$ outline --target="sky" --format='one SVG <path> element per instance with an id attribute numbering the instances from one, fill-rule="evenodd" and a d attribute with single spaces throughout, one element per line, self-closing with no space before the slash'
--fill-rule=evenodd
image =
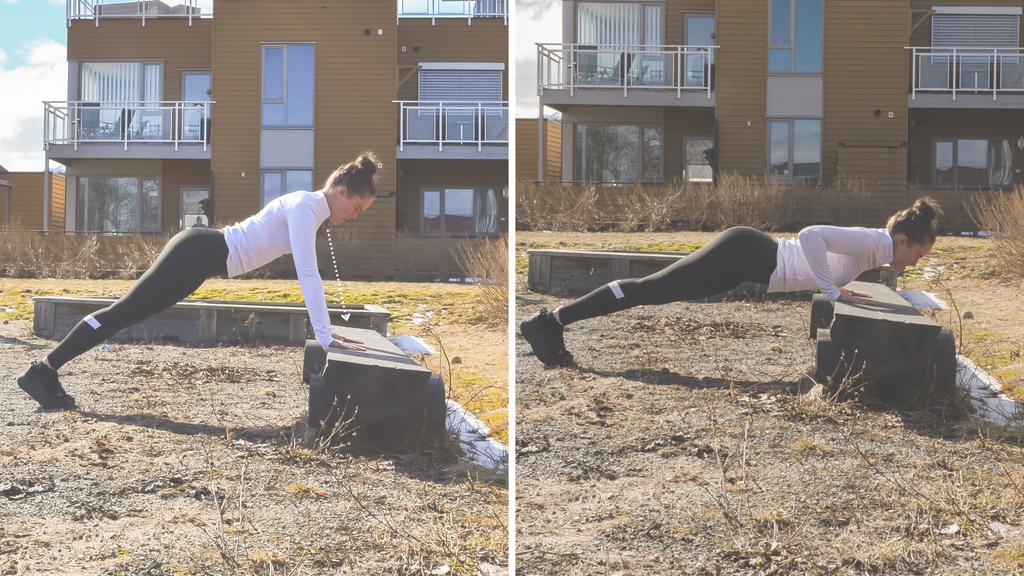
<path id="1" fill-rule="evenodd" d="M 538 118 L 537 76 L 536 69 L 537 64 L 536 43 L 560 43 L 562 39 L 562 2 L 558 0 L 515 0 L 516 34 L 512 56 L 516 67 L 515 106 L 515 118 Z"/>
<path id="2" fill-rule="evenodd" d="M 3 25 L 3 32 L 0 36 L 0 164 L 10 171 L 42 171 L 44 160 L 42 142 L 43 101 L 62 101 L 67 99 L 67 84 L 65 5 L 64 0 L 0 0 L 0 21 Z"/>

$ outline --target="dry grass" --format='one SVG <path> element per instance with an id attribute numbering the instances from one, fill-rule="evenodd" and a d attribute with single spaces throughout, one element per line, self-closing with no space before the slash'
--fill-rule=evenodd
<path id="1" fill-rule="evenodd" d="M 477 242 L 458 244 L 456 258 L 465 274 L 476 282 L 481 302 L 480 310 L 486 323 L 501 326 L 506 325 L 508 320 L 509 302 L 508 237 Z"/>
<path id="2" fill-rule="evenodd" d="M 642 231 L 655 232 L 682 228 L 694 230 L 721 229 L 738 225 L 750 226 L 768 230 L 785 228 L 793 219 L 797 202 L 808 190 L 783 185 L 767 178 L 746 178 L 730 171 L 722 174 L 716 187 L 677 182 L 662 186 L 605 187 L 589 186 L 565 187 L 520 183 L 516 191 L 516 230 L 589 231 L 616 229 L 627 232 Z"/>
<path id="3" fill-rule="evenodd" d="M 1012 276 L 1019 277 L 1024 276 L 1024 186 L 1017 185 L 1013 191 L 1004 193 L 994 192 L 983 194 L 976 194 L 971 201 L 971 214 L 980 230 L 985 232 L 991 239 L 993 247 L 1002 269 Z"/>
<path id="4" fill-rule="evenodd" d="M 61 234 L 45 234 L 15 230 L 0 231 L 0 276 L 24 278 L 89 279 L 136 279 L 150 266 L 170 237 L 169 235 L 153 235 L 124 237 L 76 236 Z"/>

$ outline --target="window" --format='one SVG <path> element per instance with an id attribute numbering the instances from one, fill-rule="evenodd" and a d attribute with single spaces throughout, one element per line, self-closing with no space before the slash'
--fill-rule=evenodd
<path id="1" fill-rule="evenodd" d="M 447 142 L 474 141 L 478 139 L 485 141 L 508 141 L 508 110 L 502 103 L 502 87 L 503 71 L 496 68 L 504 64 L 493 65 L 495 69 L 475 70 L 454 68 L 457 64 L 439 64 L 423 64 L 425 69 L 419 72 L 418 93 L 419 106 L 407 111 L 407 140 L 436 141 L 442 138 L 437 135 L 438 128 L 442 128 L 443 140 Z M 482 134 L 477 134 L 478 114 L 483 115 Z M 436 120 L 441 115 L 441 124 Z"/>
<path id="2" fill-rule="evenodd" d="M 79 181 L 77 226 L 79 230 L 112 233 L 160 232 L 160 182 L 156 179 L 124 178 L 115 177 L 109 178 L 82 177 Z"/>
<path id="3" fill-rule="evenodd" d="M 261 175 L 261 208 L 282 195 L 298 191 L 313 191 L 313 172 L 309 170 L 262 170 Z"/>
<path id="4" fill-rule="evenodd" d="M 211 227 L 211 209 L 209 201 L 209 192 L 208 188 L 192 187 L 181 187 L 180 192 L 180 225 L 182 229 L 193 228 Z"/>
<path id="5" fill-rule="evenodd" d="M 684 136 L 682 145 L 683 155 L 683 178 L 688 183 L 709 184 L 713 182 L 713 170 L 714 152 L 712 136 Z"/>
<path id="6" fill-rule="evenodd" d="M 158 62 L 82 62 L 81 67 L 81 87 L 80 96 L 82 104 L 79 120 L 80 137 L 87 140 L 115 140 L 129 137 L 133 139 L 168 140 L 172 135 L 159 103 L 163 98 L 163 81 L 162 64 Z"/>
<path id="7" fill-rule="evenodd" d="M 647 51 L 657 51 L 659 46 L 664 44 L 664 5 L 633 2 L 578 2 L 576 16 L 576 42 L 580 45 L 577 54 L 577 83 L 583 85 L 623 85 L 628 76 L 630 85 L 665 85 L 667 72 L 671 73 L 671 66 L 666 67 L 666 57 L 661 54 L 643 55 Z"/>
<path id="8" fill-rule="evenodd" d="M 940 139 L 935 142 L 934 157 L 933 185 L 941 187 L 1010 187 L 1013 183 L 1013 155 L 1011 139 Z"/>
<path id="9" fill-rule="evenodd" d="M 182 101 L 194 103 L 185 107 L 182 113 L 182 140 L 203 140 L 209 142 L 210 117 L 213 108 L 205 107 L 200 103 L 210 101 L 211 75 L 210 71 L 187 71 L 182 73 Z"/>
<path id="10" fill-rule="evenodd" d="M 660 127 L 620 125 L 587 125 L 577 124 L 576 129 L 575 152 L 575 173 L 574 180 L 612 184 L 656 183 L 662 181 L 662 173 Z"/>
<path id="11" fill-rule="evenodd" d="M 684 13 L 684 33 L 683 44 L 689 46 L 712 46 L 716 44 L 713 37 L 715 33 L 715 13 Z M 705 74 L 714 70 L 714 52 L 708 53 L 686 54 L 684 66 L 684 86 L 705 86 Z"/>
<path id="12" fill-rule="evenodd" d="M 770 0 L 769 43 L 769 72 L 821 73 L 822 69 L 822 0 Z"/>
<path id="13" fill-rule="evenodd" d="M 313 126 L 314 79 L 314 45 L 295 45 L 273 46 L 263 46 L 262 103 L 262 125 L 267 126 Z"/>
<path id="14" fill-rule="evenodd" d="M 421 235 L 426 236 L 493 236 L 498 234 L 498 205 L 495 190 L 491 188 L 448 188 L 444 189 L 426 189 L 422 190 Z"/>
<path id="15" fill-rule="evenodd" d="M 787 180 L 806 185 L 819 186 L 821 179 L 821 120 L 773 120 L 769 120 L 769 144 L 767 172 L 770 177 Z"/>

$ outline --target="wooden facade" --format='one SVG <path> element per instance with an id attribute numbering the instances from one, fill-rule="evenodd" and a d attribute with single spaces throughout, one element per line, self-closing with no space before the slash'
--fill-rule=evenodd
<path id="1" fill-rule="evenodd" d="M 517 119 L 515 144 L 516 150 L 516 181 L 536 181 L 538 177 L 538 147 L 540 143 L 538 136 L 538 119 Z M 544 145 L 543 174 L 541 180 L 550 181 L 561 181 L 561 154 L 562 150 L 561 141 L 562 134 L 560 121 L 545 119 L 544 124 Z"/>
<path id="2" fill-rule="evenodd" d="M 68 33 L 68 60 L 71 67 L 81 62 L 154 60 L 163 63 L 163 101 L 181 100 L 183 70 L 210 70 L 211 84 L 210 150 L 208 159 L 176 159 L 168 154 L 149 156 L 140 147 L 116 160 L 129 174 L 159 179 L 161 191 L 161 232 L 173 232 L 180 227 L 181 187 L 208 187 L 214 224 L 223 227 L 249 217 L 261 208 L 261 169 L 267 169 L 267 142 L 294 136 L 262 126 L 263 45 L 268 44 L 311 44 L 314 50 L 313 127 L 304 131 L 310 140 L 313 187 L 317 190 L 334 170 L 369 149 L 379 158 L 376 201 L 359 219 L 345 224 L 346 250 L 345 276 L 352 278 L 401 278 L 410 232 L 421 208 L 420 181 L 411 174 L 429 172 L 432 186 L 447 178 L 446 185 L 494 187 L 507 194 L 508 162 L 440 159 L 427 168 L 410 163 L 407 178 L 400 177 L 405 160 L 398 159 L 398 99 L 416 100 L 418 87 L 415 68 L 421 62 L 485 62 L 503 65 L 502 98 L 508 100 L 508 27 L 501 18 L 447 19 L 396 18 L 396 3 L 356 0 L 328 3 L 305 0 L 214 0 L 214 18 L 186 18 L 168 17 L 147 19 L 144 27 L 138 17 L 127 16 L 100 20 L 72 20 Z M 74 158 L 50 157 L 69 166 L 69 175 L 113 177 L 110 157 L 82 158 L 80 153 Z M 503 196 L 500 211 L 507 231 L 507 201 Z M 77 85 L 68 100 L 77 100 Z M 309 170 L 304 164 L 292 169 Z"/>
<path id="3" fill-rule="evenodd" d="M 566 104 L 564 93 L 550 98 L 562 113 L 565 131 L 560 149 L 566 160 L 562 181 L 573 175 L 575 122 L 632 125 L 638 122 L 661 126 L 660 158 L 664 185 L 681 179 L 684 168 L 682 137 L 715 138 L 717 169 L 758 180 L 767 176 L 770 121 L 807 118 L 821 120 L 820 188 L 835 186 L 838 178 L 855 181 L 864 195 L 866 224 L 882 225 L 890 214 L 925 192 L 956 205 L 972 191 L 933 187 L 936 139 L 1005 138 L 1013 142 L 1013 184 L 1023 184 L 1024 153 L 1016 144 L 1024 124 L 1024 106 L 1017 106 L 1022 94 L 999 92 L 1000 103 L 950 98 L 948 105 L 923 104 L 912 100 L 912 56 L 908 46 L 931 47 L 933 8 L 946 6 L 969 12 L 979 7 L 1023 8 L 1024 0 L 1000 0 L 966 5 L 956 0 L 822 0 L 821 73 L 777 73 L 769 71 L 770 2 L 759 0 L 667 0 L 664 5 L 664 45 L 684 44 L 685 13 L 714 12 L 716 58 L 707 73 L 713 78 L 713 100 L 705 107 L 691 101 L 665 106 L 640 106 L 632 94 L 622 96 L 620 104 L 610 104 L 607 89 L 598 104 Z M 780 83 L 793 79 L 803 81 L 788 87 L 820 85 L 820 109 L 779 111 Z M 810 222 L 828 221 L 828 194 L 801 194 L 800 216 Z M 563 24 L 564 42 L 577 42 L 574 21 Z M 563 0 L 563 17 L 576 18 L 575 1 Z M 606 89 L 584 88 L 576 93 L 593 94 Z M 536 165 L 536 160 L 516 159 L 520 166 Z M 541 105 L 549 93 L 557 92 L 557 87 L 544 89 Z M 517 153 L 531 153 L 525 144 L 517 146 Z M 1019 46 L 1024 46 L 1024 27 L 1020 26 Z M 980 93 L 991 100 L 992 92 Z M 536 127 L 529 138 L 536 140 Z"/>
<path id="4" fill-rule="evenodd" d="M 44 172 L 2 172 L 0 179 L 10 185 L 10 207 L 8 212 L 6 187 L 0 187 L 0 227 L 4 227 L 9 219 L 12 230 L 38 231 L 43 230 L 44 182 Z M 65 178 L 62 174 L 50 173 L 50 193 L 49 216 L 51 227 L 61 229 L 65 223 Z"/>

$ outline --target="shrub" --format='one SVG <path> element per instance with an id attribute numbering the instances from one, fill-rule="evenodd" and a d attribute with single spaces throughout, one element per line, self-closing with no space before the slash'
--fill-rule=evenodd
<path id="1" fill-rule="evenodd" d="M 1016 277 L 1024 277 L 1024 186 L 1016 185 L 1014 190 L 1005 192 L 996 191 L 975 194 L 971 199 L 971 215 L 980 230 L 992 240 L 993 249 L 1004 271 Z"/>

